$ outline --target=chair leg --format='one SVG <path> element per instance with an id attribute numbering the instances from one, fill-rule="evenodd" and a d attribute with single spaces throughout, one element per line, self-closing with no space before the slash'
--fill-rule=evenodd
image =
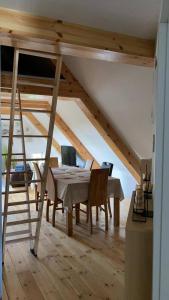
<path id="1" fill-rule="evenodd" d="M 112 217 L 112 215 L 110 202 L 110 198 L 108 198 L 108 208 L 110 216 L 111 219 Z"/>
<path id="2" fill-rule="evenodd" d="M 90 222 L 89 221 L 89 205 L 87 203 L 86 210 L 87 211 L 86 218 L 86 223 Z"/>
<path id="3" fill-rule="evenodd" d="M 107 202 L 104 206 L 105 210 L 105 231 L 108 231 L 108 213 Z"/>
<path id="4" fill-rule="evenodd" d="M 46 221 L 49 222 L 49 211 L 50 203 L 50 199 L 47 199 L 46 213 Z"/>
<path id="5" fill-rule="evenodd" d="M 97 223 L 99 219 L 98 210 L 98 206 L 96 206 L 96 221 Z"/>
<path id="6" fill-rule="evenodd" d="M 52 224 L 54 228 L 55 226 L 55 221 L 56 207 L 57 207 L 56 202 L 54 202 L 53 207 L 53 211 L 52 220 Z"/>
<path id="7" fill-rule="evenodd" d="M 93 233 L 93 229 L 92 216 L 92 207 L 91 206 L 89 207 L 90 213 L 90 233 L 92 234 Z"/>
<path id="8" fill-rule="evenodd" d="M 35 193 L 36 207 L 36 211 L 38 211 L 38 202 L 39 194 L 37 190 L 37 186 L 35 183 Z"/>
<path id="9" fill-rule="evenodd" d="M 63 203 L 62 201 L 62 214 L 64 214 L 64 210 Z"/>

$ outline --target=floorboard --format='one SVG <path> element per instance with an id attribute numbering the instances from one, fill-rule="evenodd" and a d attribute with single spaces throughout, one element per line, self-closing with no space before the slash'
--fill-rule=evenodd
<path id="1" fill-rule="evenodd" d="M 74 234 L 71 238 L 66 235 L 66 216 L 60 212 L 56 212 L 56 228 L 52 227 L 51 223 L 47 223 L 43 216 L 38 253 L 38 258 L 36 258 L 30 253 L 29 246 L 29 242 L 8 245 L 6 248 L 5 263 L 3 269 L 3 300 L 74 300 L 78 299 L 109 300 L 124 300 L 124 271 L 125 259 L 124 255 L 125 245 L 125 227 L 129 206 L 129 202 L 126 198 L 121 204 L 121 212 L 120 225 L 119 229 L 113 227 L 113 218 L 109 220 L 109 231 L 105 234 L 104 227 L 104 212 L 99 212 L 99 222 L 94 222 L 94 233 L 91 235 L 85 219 L 85 215 L 81 213 L 81 224 L 77 225 L 74 224 Z M 32 215 L 36 216 L 35 206 L 32 206 Z M 25 229 L 25 227 L 20 225 L 17 230 Z M 112 211 L 113 209 L 113 198 L 112 201 Z M 18 200 L 21 195 L 17 195 Z M 44 209 L 44 215 L 45 217 L 45 207 Z M 53 215 L 51 210 L 50 215 Z"/>

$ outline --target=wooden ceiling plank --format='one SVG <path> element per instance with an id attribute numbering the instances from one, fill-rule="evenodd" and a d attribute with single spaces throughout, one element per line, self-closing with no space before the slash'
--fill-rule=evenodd
<path id="1" fill-rule="evenodd" d="M 154 62 L 154 56 L 155 42 L 151 40 L 105 31 L 103 30 L 80 25 L 67 23 L 60 20 L 34 16 L 24 12 L 12 10 L 4 8 L 0 8 L 0 41 L 2 45 L 11 45 L 24 48 L 25 49 L 34 49 L 38 51 L 40 49 L 53 53 L 59 53 L 63 55 L 68 55 L 99 59 L 116 62 L 127 63 L 146 66 L 153 66 Z"/>

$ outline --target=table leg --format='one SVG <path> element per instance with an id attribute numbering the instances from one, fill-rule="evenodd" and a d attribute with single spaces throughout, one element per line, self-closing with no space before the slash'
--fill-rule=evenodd
<path id="1" fill-rule="evenodd" d="M 114 225 L 115 227 L 119 227 L 120 219 L 120 199 L 115 197 L 114 198 Z"/>
<path id="2" fill-rule="evenodd" d="M 80 222 L 80 203 L 76 204 L 75 208 L 76 216 L 76 224 L 79 224 Z"/>
<path id="3" fill-rule="evenodd" d="M 72 236 L 73 234 L 73 222 L 72 209 L 67 209 L 66 216 L 67 221 L 66 224 L 67 234 L 68 236 Z"/>

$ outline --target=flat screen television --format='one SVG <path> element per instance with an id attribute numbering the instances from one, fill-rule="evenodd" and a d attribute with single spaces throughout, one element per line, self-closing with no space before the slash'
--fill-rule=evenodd
<path id="1" fill-rule="evenodd" d="M 61 152 L 62 164 L 65 165 L 72 166 L 76 166 L 76 149 L 74 147 L 70 146 L 61 146 Z"/>

